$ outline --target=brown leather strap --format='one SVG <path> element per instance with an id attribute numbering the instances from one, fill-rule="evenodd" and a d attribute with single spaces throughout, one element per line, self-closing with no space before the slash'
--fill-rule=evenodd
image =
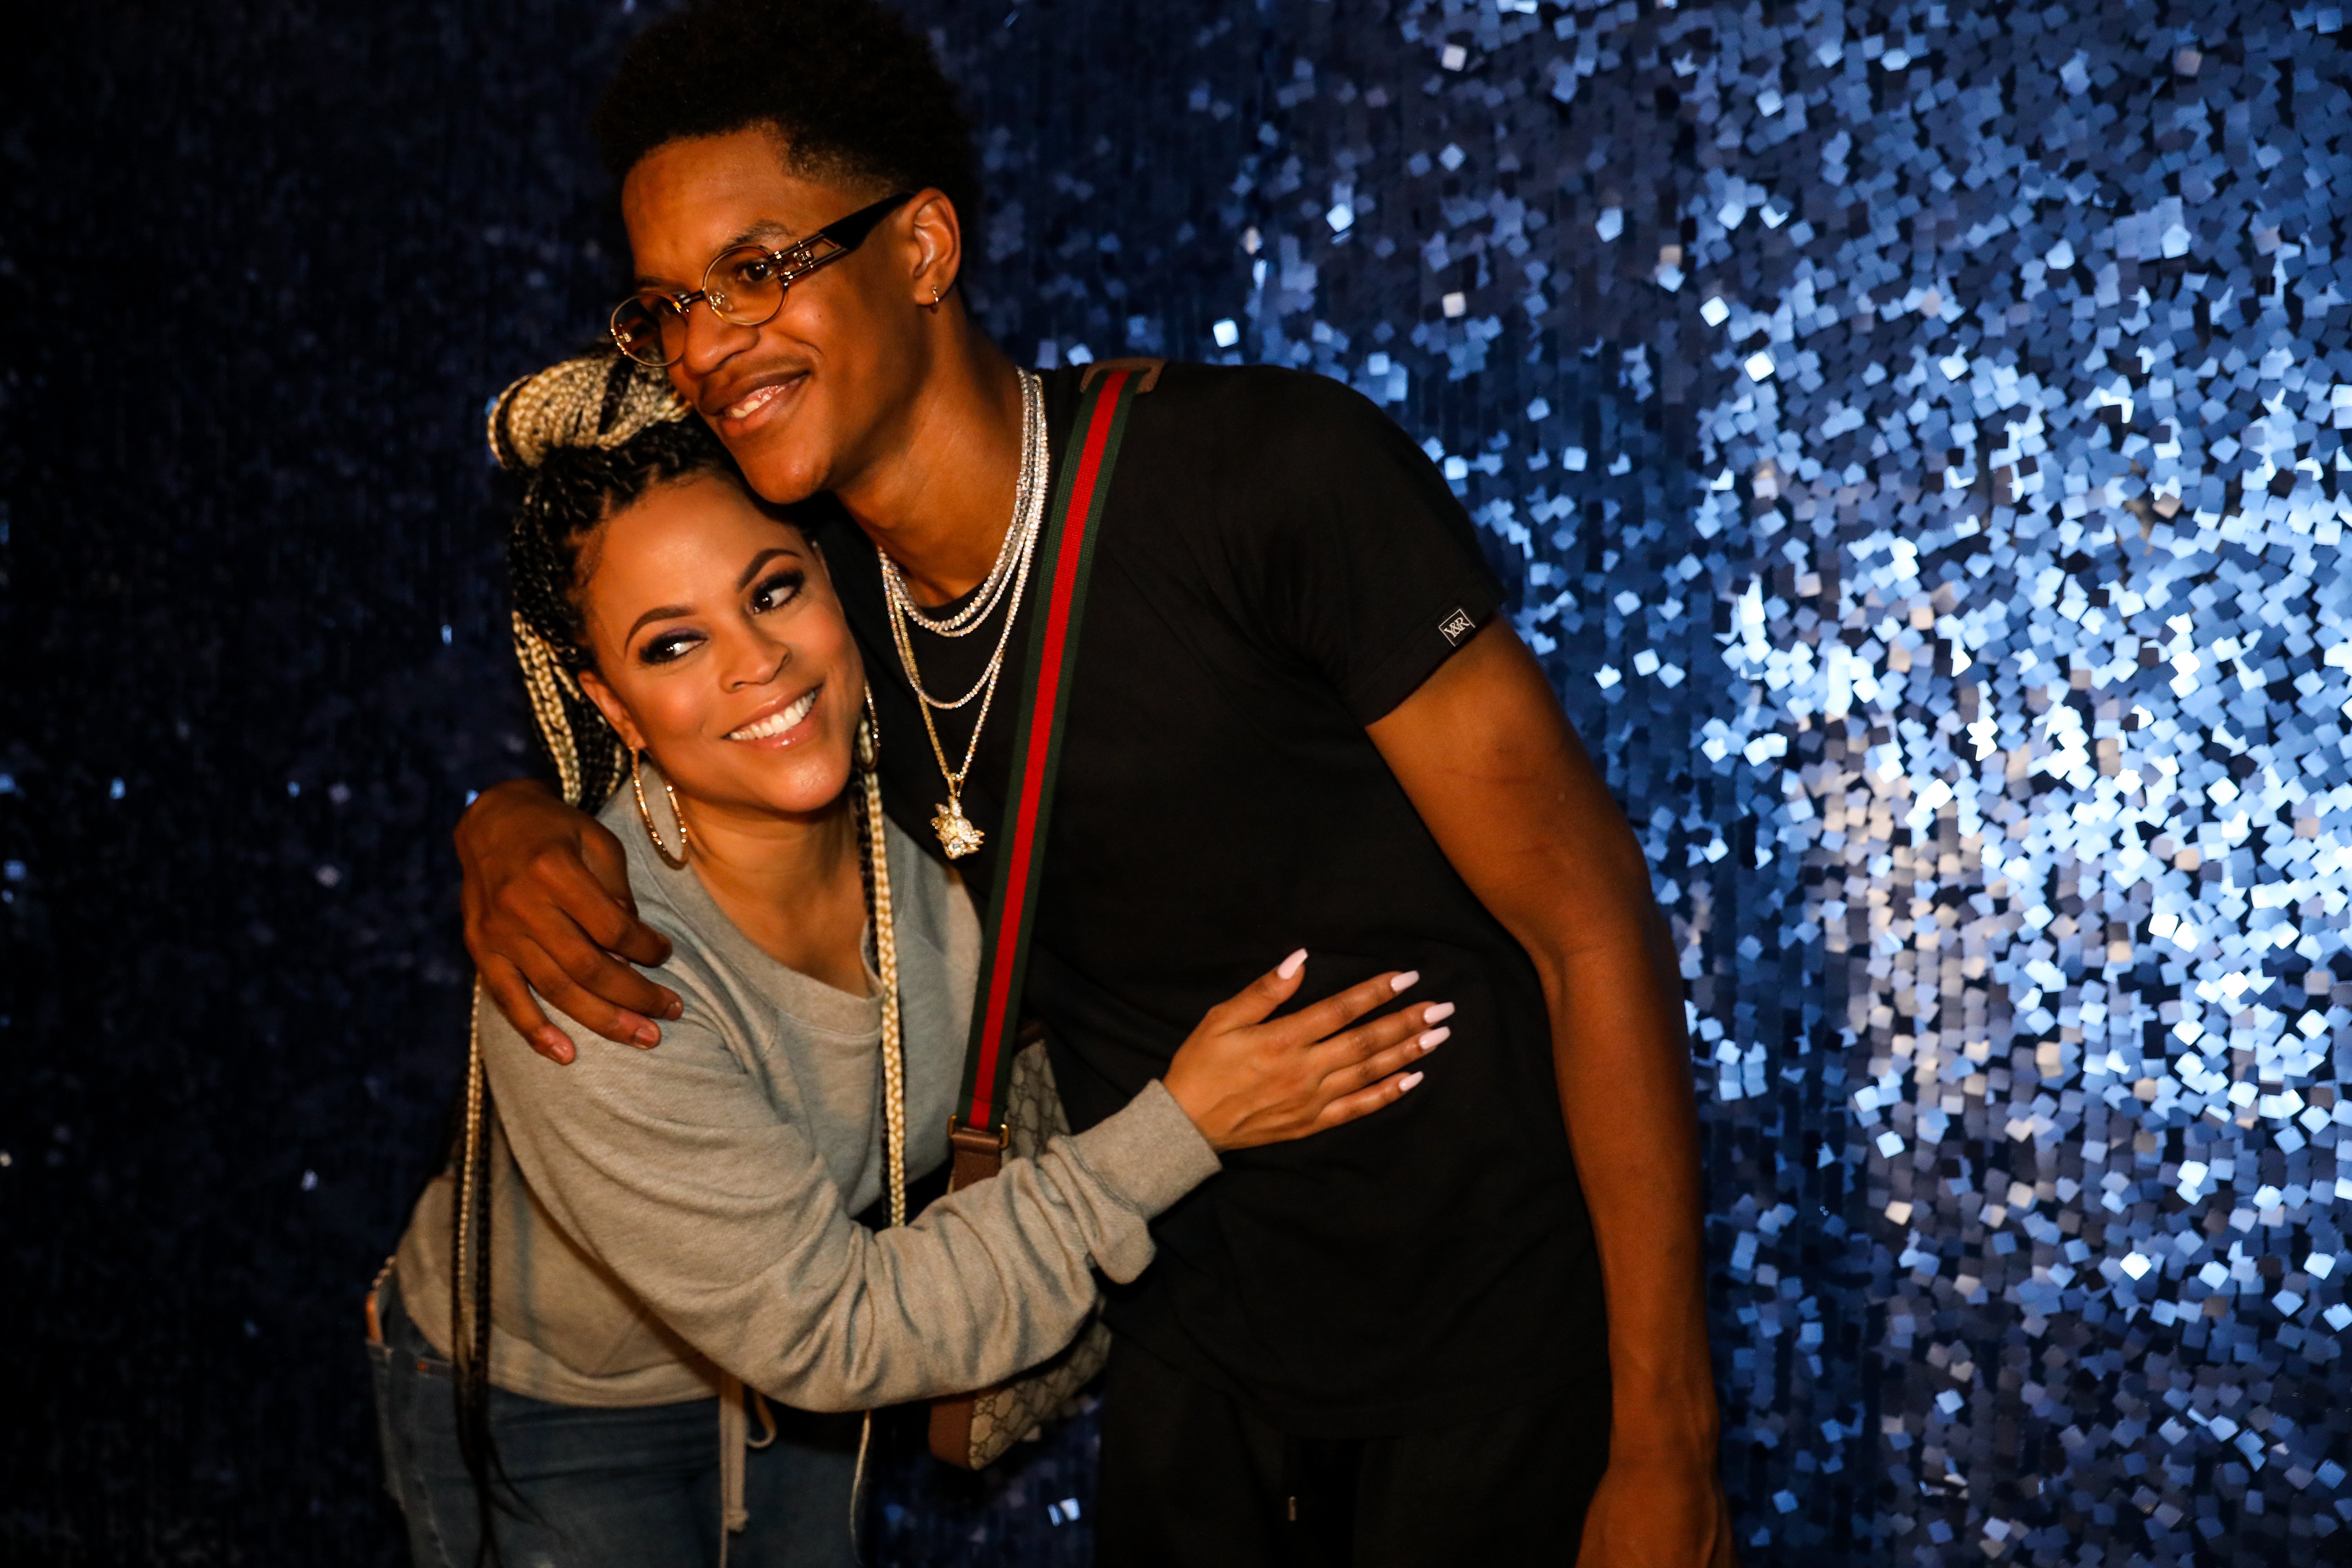
<path id="1" fill-rule="evenodd" d="M 966 1394 L 932 1401 L 929 1421 L 929 1446 L 933 1456 L 942 1462 L 963 1469 L 973 1469 L 971 1455 L 971 1436 L 974 1412 L 974 1395 Z"/>
<path id="2" fill-rule="evenodd" d="M 1169 362 L 1164 358 L 1148 357 L 1127 357 L 1092 362 L 1082 374 L 1081 389 L 1090 388 L 1096 378 L 1115 370 L 1128 370 L 1137 374 L 1136 390 L 1139 394 L 1153 391 L 1161 371 Z"/>
<path id="3" fill-rule="evenodd" d="M 928 1441 L 930 1451 L 940 1461 L 961 1468 L 972 1469 L 971 1436 L 974 1414 L 973 1394 L 935 1399 L 931 1404 Z M 980 1130 L 950 1127 L 952 1163 L 948 1191 L 955 1192 L 997 1174 L 1003 1165 L 1004 1144 L 1001 1139 Z"/>
<path id="4" fill-rule="evenodd" d="M 998 1174 L 1003 1167 L 1010 1132 L 992 1133 L 951 1123 L 950 1138 L 952 1162 L 948 1191 L 954 1192 Z M 971 1469 L 971 1434 L 976 1394 L 968 1394 L 933 1400 L 930 1410 L 928 1443 L 935 1458 L 960 1468 Z M 1024 1020 L 1016 1034 L 1015 1051 L 1044 1039 L 1043 1024 L 1033 1018 Z"/>
<path id="5" fill-rule="evenodd" d="M 950 1129 L 952 1164 L 948 1191 L 955 1192 L 996 1175 L 1002 1167 L 1006 1140 L 981 1130 L 955 1126 Z"/>

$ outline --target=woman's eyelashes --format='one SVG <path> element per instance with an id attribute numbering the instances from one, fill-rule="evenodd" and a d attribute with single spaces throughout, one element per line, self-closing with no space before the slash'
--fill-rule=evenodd
<path id="1" fill-rule="evenodd" d="M 761 581 L 752 591 L 749 604 L 753 614 L 761 614 L 787 605 L 799 596 L 806 582 L 806 573 L 797 567 L 776 571 Z"/>
<path id="2" fill-rule="evenodd" d="M 641 663 L 648 665 L 667 664 L 682 657 L 704 639 L 701 633 L 685 630 L 677 630 L 659 634 L 648 639 L 639 650 L 638 658 Z"/>
<path id="3" fill-rule="evenodd" d="M 808 578 L 805 570 L 796 567 L 779 570 L 761 580 L 749 595 L 746 608 L 755 616 L 783 608 L 801 597 Z M 641 646 L 636 656 L 642 665 L 660 665 L 677 661 L 707 639 L 705 632 L 688 628 L 677 628 L 653 635 Z"/>

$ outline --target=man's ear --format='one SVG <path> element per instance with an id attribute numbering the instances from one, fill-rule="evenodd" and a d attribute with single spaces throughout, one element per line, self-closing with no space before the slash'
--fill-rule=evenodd
<path id="1" fill-rule="evenodd" d="M 919 193 L 908 206 L 908 229 L 917 262 L 911 279 L 918 304 L 931 307 L 951 291 L 960 274 L 962 252 L 960 217 L 950 198 L 934 187 Z"/>
<path id="2" fill-rule="evenodd" d="M 645 739 L 616 695 L 595 670 L 586 669 L 579 672 L 577 678 L 582 689 L 633 752 L 646 749 Z"/>

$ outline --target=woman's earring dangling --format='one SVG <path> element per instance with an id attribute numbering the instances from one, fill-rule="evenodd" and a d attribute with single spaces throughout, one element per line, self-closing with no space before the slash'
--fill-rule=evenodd
<path id="1" fill-rule="evenodd" d="M 680 842 L 677 853 L 674 856 L 664 844 L 650 811 L 642 783 L 642 750 L 633 749 L 631 752 L 632 784 L 638 813 L 651 842 L 663 861 L 673 868 L 684 868 L 688 864 L 688 852 L 690 847 L 688 829 L 674 789 L 665 776 L 662 783 L 677 826 Z"/>
<path id="2" fill-rule="evenodd" d="M 854 759 L 860 771 L 871 773 L 875 768 L 878 758 L 878 721 L 876 716 L 870 686 L 864 697 L 864 712 L 856 733 L 854 746 Z"/>

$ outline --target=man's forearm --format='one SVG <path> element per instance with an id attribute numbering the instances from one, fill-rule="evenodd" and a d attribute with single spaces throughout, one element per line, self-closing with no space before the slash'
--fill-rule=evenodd
<path id="1" fill-rule="evenodd" d="M 615 1042 L 650 1047 L 661 1037 L 654 1019 L 678 1016 L 678 998 L 619 961 L 651 966 L 667 961 L 668 941 L 637 920 L 620 842 L 593 818 L 565 804 L 543 782 L 512 779 L 482 793 L 460 821 L 454 837 L 465 879 L 461 899 L 466 938 L 485 993 L 520 1034 L 551 1060 L 572 1061 L 573 1043 L 548 1020 L 539 1003 L 542 998 L 578 1022 Z"/>
<path id="2" fill-rule="evenodd" d="M 1614 1412 L 1613 1453 L 1713 1458 L 1719 1428 L 1706 1336 L 1701 1200 L 1694 1112 L 1679 991 L 1664 923 L 1654 912 L 1614 940 L 1583 943 L 1543 964 L 1553 1027 L 1556 1069 L 1563 1111 L 1600 1252 L 1606 1300 Z"/>

